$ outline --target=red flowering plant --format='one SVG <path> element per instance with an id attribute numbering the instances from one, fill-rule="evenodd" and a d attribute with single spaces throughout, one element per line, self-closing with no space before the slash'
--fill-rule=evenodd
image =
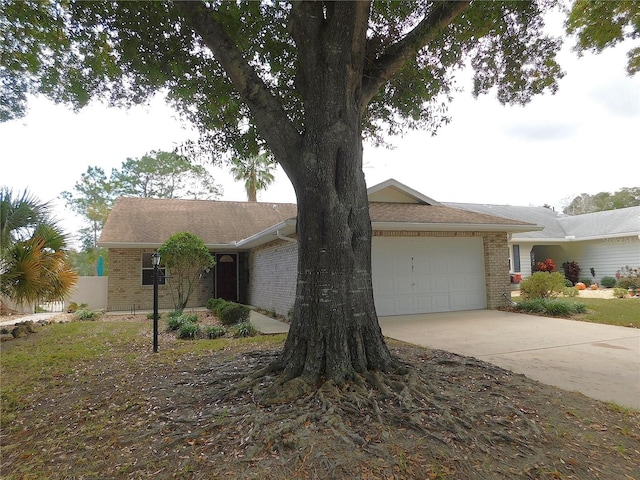
<path id="1" fill-rule="evenodd" d="M 550 258 L 548 258 L 543 262 L 537 262 L 536 264 L 535 271 L 550 272 L 555 272 L 556 270 L 556 265 L 554 261 Z"/>

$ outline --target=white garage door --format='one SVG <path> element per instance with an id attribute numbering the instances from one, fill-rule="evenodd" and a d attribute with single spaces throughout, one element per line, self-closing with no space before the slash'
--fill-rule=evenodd
<path id="1" fill-rule="evenodd" d="M 482 238 L 406 238 L 374 237 L 372 244 L 372 268 L 374 296 L 377 313 L 382 316 L 481 309 L 486 308 L 486 295 Z"/>

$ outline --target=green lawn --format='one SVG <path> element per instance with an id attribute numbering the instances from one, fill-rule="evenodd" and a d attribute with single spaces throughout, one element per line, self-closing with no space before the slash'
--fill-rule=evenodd
<path id="1" fill-rule="evenodd" d="M 640 298 L 617 298 L 609 299 L 587 298 L 577 298 L 570 300 L 585 304 L 588 309 L 588 313 L 577 316 L 579 320 L 590 322 L 631 327 L 640 328 Z"/>

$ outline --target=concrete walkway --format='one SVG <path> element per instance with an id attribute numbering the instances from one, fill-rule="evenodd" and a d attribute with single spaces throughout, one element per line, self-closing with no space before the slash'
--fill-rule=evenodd
<path id="1" fill-rule="evenodd" d="M 381 327 L 385 336 L 414 344 L 478 358 L 533 379 L 571 391 L 578 391 L 590 397 L 605 401 L 612 401 L 623 406 L 640 409 L 640 329 L 613 326 L 489 310 L 401 316 L 380 318 Z"/>
<path id="2" fill-rule="evenodd" d="M 289 324 L 262 314 L 261 314 L 253 310 L 250 313 L 250 321 L 259 332 L 265 334 L 277 334 L 288 333 L 289 329 Z"/>

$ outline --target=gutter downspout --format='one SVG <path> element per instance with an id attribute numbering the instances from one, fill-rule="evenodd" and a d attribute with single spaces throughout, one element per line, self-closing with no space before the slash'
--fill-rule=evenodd
<path id="1" fill-rule="evenodd" d="M 280 233 L 280 229 L 279 228 L 276 232 L 277 238 L 292 243 L 297 243 L 297 239 L 288 237 L 283 235 Z"/>

